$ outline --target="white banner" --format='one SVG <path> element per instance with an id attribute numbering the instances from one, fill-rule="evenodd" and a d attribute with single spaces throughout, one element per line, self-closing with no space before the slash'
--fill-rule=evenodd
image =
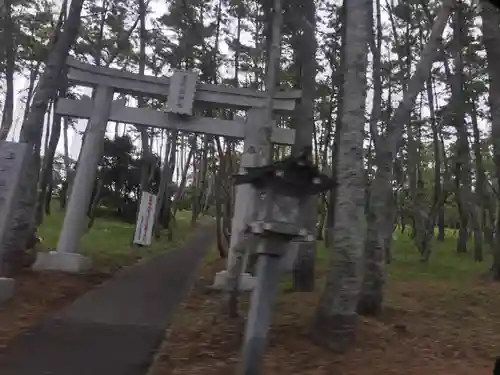
<path id="1" fill-rule="evenodd" d="M 141 200 L 138 218 L 133 242 L 136 244 L 146 246 L 150 246 L 152 241 L 152 234 L 154 223 L 155 214 L 157 198 L 156 195 L 151 194 L 147 192 L 143 192 Z"/>

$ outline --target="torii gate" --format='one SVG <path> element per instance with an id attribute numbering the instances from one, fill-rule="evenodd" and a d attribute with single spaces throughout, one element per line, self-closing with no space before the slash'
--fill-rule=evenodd
<path id="1" fill-rule="evenodd" d="M 261 159 L 259 151 L 272 146 L 261 133 L 271 130 L 271 143 L 290 145 L 294 143 L 295 130 L 279 128 L 265 120 L 265 108 L 268 99 L 265 92 L 242 88 L 236 88 L 197 83 L 197 76 L 195 72 L 175 71 L 171 79 L 146 76 L 82 63 L 70 58 L 68 62 L 68 83 L 95 88 L 94 99 L 86 98 L 79 100 L 60 98 L 56 106 L 56 113 L 61 115 L 89 119 L 70 198 L 67 208 L 57 250 L 47 253 L 39 253 L 33 268 L 39 270 L 47 269 L 71 272 L 80 272 L 90 267 L 90 261 L 78 252 L 79 243 L 84 231 L 87 207 L 90 201 L 97 168 L 102 152 L 107 122 L 112 121 L 140 126 L 145 126 L 244 139 L 244 152 L 241 159 L 241 168 L 257 165 L 268 162 Z M 238 242 L 246 225 L 247 217 L 255 205 L 253 196 L 246 185 L 237 187 L 235 209 L 232 225 L 231 248 Z M 166 111 L 143 108 L 126 107 L 123 100 L 113 100 L 114 93 L 118 93 L 152 97 L 168 98 Z M 202 107 L 234 108 L 248 111 L 246 121 L 238 120 L 225 120 L 205 117 L 193 116 L 193 108 L 196 104 Z M 295 109 L 296 102 L 301 96 L 300 90 L 291 90 L 277 93 L 274 99 L 274 110 L 279 113 L 289 113 Z M 228 264 L 232 258 L 230 251 Z"/>

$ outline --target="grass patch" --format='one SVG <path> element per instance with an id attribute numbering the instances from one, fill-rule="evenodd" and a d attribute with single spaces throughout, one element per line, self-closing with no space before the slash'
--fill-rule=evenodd
<path id="1" fill-rule="evenodd" d="M 467 282 L 480 276 L 486 274 L 491 264 L 491 254 L 486 244 L 483 249 L 484 253 L 484 262 L 475 262 L 473 259 L 471 240 L 468 246 L 469 252 L 462 254 L 456 253 L 456 247 L 457 235 L 455 230 L 447 230 L 444 242 L 434 240 L 432 249 L 432 254 L 428 263 L 424 263 L 420 261 L 420 255 L 413 241 L 407 233 L 403 233 L 396 231 L 393 236 L 392 251 L 392 259 L 391 264 L 387 266 L 389 279 L 399 281 L 425 280 L 430 281 L 453 281 L 459 283 Z M 317 255 L 317 265 L 320 275 L 327 271 L 329 260 L 329 250 L 322 245 L 319 245 Z"/>
<path id="2" fill-rule="evenodd" d="M 447 230 L 444 242 L 434 240 L 433 251 L 430 259 L 428 263 L 424 263 L 420 262 L 420 256 L 411 238 L 406 234 L 396 232 L 394 236 L 393 253 L 393 259 L 392 264 L 388 266 L 389 272 L 389 276 L 391 279 L 407 281 L 412 280 L 445 281 L 454 281 L 460 283 L 469 281 L 487 272 L 491 262 L 491 257 L 487 246 L 484 247 L 485 259 L 482 263 L 473 261 L 472 246 L 470 242 L 468 246 L 469 252 L 462 254 L 456 253 L 456 244 L 457 238 L 454 230 Z"/>
<path id="3" fill-rule="evenodd" d="M 143 258 L 159 254 L 182 243 L 192 230 L 190 225 L 191 211 L 179 211 L 176 216 L 176 223 L 172 241 L 168 241 L 166 232 L 162 233 L 160 239 L 154 240 L 150 247 L 140 247 L 130 244 L 135 230 L 135 225 L 105 218 L 98 218 L 94 224 L 93 228 L 84 234 L 80 246 L 80 252 L 92 260 L 94 271 L 101 272 L 113 272 L 120 268 L 134 263 Z M 43 224 L 39 229 L 39 235 L 43 238 L 44 247 L 55 250 L 64 217 L 64 212 L 58 208 L 54 208 L 51 215 L 46 217 Z M 200 222 L 206 222 L 210 218 L 202 218 Z"/>

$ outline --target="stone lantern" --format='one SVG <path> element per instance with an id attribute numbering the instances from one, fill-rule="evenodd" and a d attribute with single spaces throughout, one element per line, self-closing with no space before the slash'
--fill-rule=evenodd
<path id="1" fill-rule="evenodd" d="M 308 201 L 308 197 L 329 189 L 333 186 L 333 180 L 324 174 L 320 173 L 318 169 L 310 160 L 310 152 L 307 148 L 299 157 L 290 157 L 266 166 L 247 168 L 247 174 L 235 176 L 235 184 L 251 183 L 259 191 L 261 196 L 254 220 L 249 225 L 250 232 L 267 237 L 272 235 L 281 237 L 282 240 L 289 241 L 293 240 L 310 241 L 314 239 L 313 234 L 308 232 L 304 226 L 304 218 L 300 215 L 301 209 Z"/>
<path id="2" fill-rule="evenodd" d="M 322 173 L 311 163 L 311 148 L 306 148 L 298 157 L 290 157 L 266 166 L 247 168 L 247 174 L 235 176 L 235 184 L 251 183 L 260 193 L 261 198 L 256 209 L 255 218 L 249 224 L 249 231 L 261 238 L 255 251 L 258 255 L 257 266 L 257 284 L 253 290 L 250 303 L 250 307 L 242 350 L 242 358 L 239 375 L 258 375 L 261 371 L 262 361 L 267 339 L 267 333 L 271 319 L 272 306 L 276 294 L 280 276 L 280 259 L 284 255 L 292 240 L 312 241 L 315 236 L 306 229 L 304 219 L 301 215 L 303 205 L 308 203 L 308 197 L 332 188 L 334 183 L 332 179 Z"/>

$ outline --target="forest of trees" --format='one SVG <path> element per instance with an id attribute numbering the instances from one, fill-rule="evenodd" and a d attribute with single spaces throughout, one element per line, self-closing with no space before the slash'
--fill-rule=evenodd
<path id="1" fill-rule="evenodd" d="M 317 314 L 318 335 L 331 332 L 327 340 L 340 346 L 349 341 L 357 312 L 376 315 L 382 308 L 386 264 L 391 262 L 391 242 L 394 229 L 410 233 L 422 262 L 432 262 L 432 245 L 435 238 L 442 241 L 450 228 L 457 231 L 456 252 L 467 253 L 477 262 L 492 260 L 491 275 L 500 281 L 500 182 L 500 68 L 500 12 L 488 2 L 444 0 L 347 0 L 283 0 L 283 21 L 278 89 L 294 88 L 302 90 L 302 98 L 293 117 L 280 119 L 279 124 L 297 129 L 297 146 L 312 144 L 314 157 L 321 170 L 337 178 L 337 187 L 311 203 L 317 207 L 317 238 L 341 256 L 332 256 L 331 271 Z M 16 126 L 21 127 L 19 140 L 29 143 L 36 160 L 33 171 L 37 198 L 37 224 L 50 212 L 50 197 L 59 197 L 64 208 L 76 162 L 69 155 L 68 134 L 76 132 L 74 121 L 53 114 L 56 97 L 82 95 L 64 82 L 64 62 L 68 54 L 86 63 L 157 76 L 169 75 L 174 68 L 198 70 L 200 82 L 264 90 L 272 24 L 272 2 L 260 0 L 4 0 L 0 15 L 2 114 L 0 140 L 11 139 Z M 191 208 L 194 222 L 206 210 L 217 217 L 219 252 L 226 254 L 233 203 L 232 173 L 236 173 L 240 144 L 234 140 L 159 130 L 146 130 L 111 122 L 89 212 L 90 224 L 103 207 L 122 219 L 133 222 L 141 189 L 158 192 L 162 208 L 156 227 L 169 227 L 177 209 Z M 156 99 L 126 97 L 127 104 L 161 109 L 166 104 Z M 299 266 L 314 270 L 314 256 L 299 255 Z M 283 146 L 275 146 L 274 155 L 277 159 L 290 152 Z M 29 84 L 20 91 L 14 85 L 22 78 Z M 225 119 L 237 114 L 228 110 L 216 114 Z M 64 153 L 55 152 L 62 143 Z M 296 287 L 308 282 L 297 280 Z"/>

